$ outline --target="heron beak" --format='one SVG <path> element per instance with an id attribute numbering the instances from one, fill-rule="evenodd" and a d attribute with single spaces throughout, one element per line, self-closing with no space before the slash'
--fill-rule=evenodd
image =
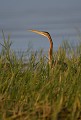
<path id="1" fill-rule="evenodd" d="M 27 30 L 38 34 L 39 34 L 43 36 L 48 37 L 44 34 L 46 33 L 41 31 L 35 30 L 29 29 L 31 30 Z"/>

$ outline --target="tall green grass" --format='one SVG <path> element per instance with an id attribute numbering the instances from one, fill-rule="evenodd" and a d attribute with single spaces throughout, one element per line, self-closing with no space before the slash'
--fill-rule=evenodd
<path id="1" fill-rule="evenodd" d="M 2 50 L 0 54 L 0 120 L 80 120 L 81 118 L 81 45 L 77 46 L 75 50 L 74 50 L 68 42 L 61 44 L 63 45 L 58 48 L 58 51 L 53 52 L 53 59 L 54 63 L 53 68 L 50 68 L 48 61 L 46 57 L 43 53 L 43 51 L 37 52 L 30 52 L 30 54 L 25 63 L 23 62 L 23 58 L 19 58 L 11 49 L 11 46 L 10 37 L 6 40 L 3 32 L 3 44 L 0 43 L 2 47 Z"/>

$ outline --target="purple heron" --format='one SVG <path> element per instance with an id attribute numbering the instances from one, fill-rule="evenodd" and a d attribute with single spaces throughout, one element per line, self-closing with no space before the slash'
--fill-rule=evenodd
<path id="1" fill-rule="evenodd" d="M 50 47 L 48 53 L 49 60 L 49 64 L 52 64 L 52 60 L 53 48 L 53 42 L 51 37 L 49 33 L 45 31 L 41 31 L 35 30 L 29 29 L 31 30 L 27 30 L 35 33 L 36 33 L 48 38 L 48 39 L 50 43 Z"/>

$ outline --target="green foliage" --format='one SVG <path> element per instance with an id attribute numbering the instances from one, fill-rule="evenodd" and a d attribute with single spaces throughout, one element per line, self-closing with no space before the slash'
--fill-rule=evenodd
<path id="1" fill-rule="evenodd" d="M 76 120 L 81 119 L 81 53 L 81 45 L 77 46 L 76 50 L 74 52 L 69 43 L 63 43 L 62 47 L 59 47 L 58 51 L 53 52 L 53 65 L 51 69 L 46 58 L 44 54 L 43 56 L 43 51 L 37 52 L 31 52 L 29 57 L 27 57 L 27 62 L 26 60 L 25 64 L 21 58 L 19 59 L 11 49 L 11 44 L 10 39 L 8 36 L 8 40 L 6 40 L 3 32 L 4 43 L 2 44 L 0 43 L 2 47 L 2 50 L 0 54 L 0 120 L 23 120 L 21 119 L 28 120 Z"/>

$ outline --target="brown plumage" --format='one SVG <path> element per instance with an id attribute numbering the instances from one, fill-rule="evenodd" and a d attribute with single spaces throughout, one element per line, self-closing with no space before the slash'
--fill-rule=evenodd
<path id="1" fill-rule="evenodd" d="M 33 29 L 29 30 L 30 31 L 41 35 L 47 37 L 50 43 L 50 47 L 48 52 L 49 62 L 50 66 L 52 64 L 52 60 L 53 48 L 53 42 L 51 37 L 49 33 L 45 31 L 31 30 Z"/>

